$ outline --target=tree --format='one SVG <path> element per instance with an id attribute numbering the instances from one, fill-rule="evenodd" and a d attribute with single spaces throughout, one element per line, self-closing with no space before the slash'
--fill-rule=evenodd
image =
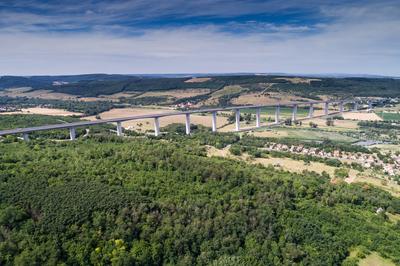
<path id="1" fill-rule="evenodd" d="M 329 126 L 334 126 L 334 120 L 332 118 L 328 118 L 326 121 L 326 125 Z"/>
<path id="2" fill-rule="evenodd" d="M 349 175 L 349 170 L 345 168 L 336 168 L 334 171 L 334 173 L 335 177 L 342 178 L 347 178 Z"/>

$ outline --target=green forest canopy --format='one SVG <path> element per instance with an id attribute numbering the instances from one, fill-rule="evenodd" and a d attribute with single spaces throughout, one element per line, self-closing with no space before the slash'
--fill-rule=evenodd
<path id="1" fill-rule="evenodd" d="M 266 89 L 261 84 L 272 84 L 271 90 L 278 91 L 315 98 L 318 95 L 361 96 L 366 97 L 376 96 L 387 97 L 396 97 L 400 96 L 400 80 L 392 78 L 325 78 L 321 77 L 317 79 L 312 80 L 308 83 L 293 83 L 282 76 L 266 75 L 243 75 L 221 76 L 214 76 L 208 81 L 196 83 L 186 82 L 191 77 L 146 77 L 122 75 L 103 75 L 52 76 L 20 77 L 6 76 L 0 77 L 0 89 L 16 87 L 31 87 L 34 89 L 49 89 L 58 92 L 66 93 L 83 96 L 90 96 L 107 95 L 124 91 L 153 91 L 177 89 L 185 89 L 208 88 L 212 90 L 216 90 L 229 85 L 239 85 L 248 88 L 253 91 L 262 90 Z M 61 85 L 51 85 L 55 81 L 65 81 L 70 83 Z M 295 78 L 291 76 L 287 78 Z"/>
<path id="2" fill-rule="evenodd" d="M 0 143 L 0 265 L 36 265 L 64 263 L 70 265 L 112 264 L 117 265 L 188 265 L 192 264 L 237 265 L 286 265 L 294 263 L 308 265 L 337 265 L 345 261 L 351 247 L 362 246 L 371 251 L 376 251 L 395 262 L 400 264 L 400 224 L 393 223 L 375 212 L 380 207 L 394 214 L 400 214 L 400 200 L 379 189 L 363 185 L 331 184 L 328 176 L 309 172 L 296 174 L 222 158 L 207 158 L 201 139 L 192 139 L 185 142 L 142 138 L 132 139 L 101 136 L 85 140 L 70 142 L 35 141 L 29 142 Z"/>

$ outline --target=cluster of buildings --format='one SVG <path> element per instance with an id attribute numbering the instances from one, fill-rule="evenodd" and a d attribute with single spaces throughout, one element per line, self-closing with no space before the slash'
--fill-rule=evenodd
<path id="1" fill-rule="evenodd" d="M 15 107 L 9 106 L 0 106 L 0 113 L 3 112 L 12 112 L 19 111 L 20 109 Z"/>
<path id="2" fill-rule="evenodd" d="M 379 158 L 376 154 L 369 154 L 357 152 L 355 153 L 342 151 L 338 150 L 334 150 L 331 152 L 324 151 L 323 149 L 311 147 L 309 148 L 302 145 L 294 146 L 296 145 L 288 145 L 277 143 L 271 143 L 266 146 L 266 150 L 275 151 L 281 151 L 313 156 L 327 158 L 337 159 L 343 162 L 354 162 L 359 163 L 362 167 L 366 168 L 370 168 L 376 166 L 381 166 L 386 175 L 387 174 L 391 176 L 400 175 L 400 155 L 391 154 L 389 162 L 385 162 Z"/>
<path id="3" fill-rule="evenodd" d="M 177 109 L 181 110 L 184 109 L 189 109 L 193 107 L 193 103 L 189 102 L 184 102 L 186 103 L 180 103 L 175 105 L 174 108 Z"/>
<path id="4" fill-rule="evenodd" d="M 55 86 L 59 86 L 69 84 L 69 82 L 61 81 L 53 81 L 52 85 Z"/>

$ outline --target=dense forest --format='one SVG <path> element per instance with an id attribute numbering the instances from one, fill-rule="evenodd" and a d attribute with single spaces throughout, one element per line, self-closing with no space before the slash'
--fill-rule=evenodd
<path id="1" fill-rule="evenodd" d="M 31 127 L 45 125 L 67 123 L 81 121 L 81 119 L 75 117 L 59 116 L 40 115 L 34 114 L 20 114 L 16 115 L 0 115 L 0 130 L 4 130 L 8 129 L 19 128 Z M 68 129 L 57 129 L 55 130 L 51 130 L 31 132 L 29 135 L 31 139 L 54 139 L 65 140 L 70 138 Z M 80 127 L 76 129 L 76 137 L 84 136 L 90 132 L 91 135 L 102 134 L 110 134 L 111 129 L 115 131 L 115 126 L 108 124 L 102 124 L 98 125 L 94 125 L 89 128 Z M 18 136 L 10 135 L 6 136 L 3 142 L 11 142 L 16 140 Z M 133 134 L 137 134 L 134 132 L 126 132 L 126 134 Z"/>
<path id="2" fill-rule="evenodd" d="M 210 80 L 198 83 L 186 82 L 190 77 L 154 77 L 138 76 L 116 75 L 100 75 L 55 76 L 19 77 L 4 76 L 0 78 L 0 89 L 15 87 L 31 87 L 35 89 L 49 89 L 54 91 L 83 96 L 96 96 L 104 94 L 108 95 L 110 94 L 127 91 L 154 91 L 178 89 L 208 88 L 212 90 L 216 90 L 229 85 L 239 85 L 247 88 L 251 91 L 261 91 L 265 89 L 265 84 L 271 84 L 270 91 L 279 91 L 319 100 L 318 95 L 354 96 L 365 97 L 377 96 L 382 97 L 396 97 L 400 96 L 400 80 L 391 78 L 321 78 L 313 79 L 309 82 L 294 83 L 284 78 L 286 76 L 262 75 L 243 75 L 221 76 L 213 76 Z M 63 81 L 69 83 L 55 86 L 51 83 L 55 81 Z"/>
<path id="3" fill-rule="evenodd" d="M 331 183 L 328 175 L 309 172 L 295 174 L 257 165 L 250 165 L 243 162 L 215 157 L 207 158 L 204 144 L 214 145 L 240 141 L 234 134 L 214 134 L 200 132 L 182 142 L 176 133 L 161 139 L 144 137 L 124 138 L 100 135 L 72 142 L 36 140 L 26 143 L 15 140 L 8 143 L 0 143 L 0 265 L 107 265 L 281 265 L 355 265 L 357 260 L 348 258 L 351 247 L 359 247 L 368 251 L 374 251 L 398 264 L 400 260 L 400 224 L 391 222 L 384 213 L 400 214 L 400 200 L 383 191 L 367 185 L 359 184 L 348 185 L 343 182 Z M 379 208 L 386 210 L 377 214 Z"/>
<path id="4" fill-rule="evenodd" d="M 11 106 L 15 108 L 26 108 L 40 106 L 52 108 L 64 109 L 68 111 L 81 113 L 89 116 L 98 114 L 109 110 L 115 108 L 121 107 L 122 106 L 110 101 L 102 101 L 90 102 L 71 100 L 62 100 L 44 99 L 36 98 L 20 97 L 16 97 L 0 96 L 0 106 Z"/>

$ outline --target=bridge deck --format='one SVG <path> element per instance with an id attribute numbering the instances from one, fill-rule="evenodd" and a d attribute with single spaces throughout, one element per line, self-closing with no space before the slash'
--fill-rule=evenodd
<path id="1" fill-rule="evenodd" d="M 82 121 L 69 123 L 49 125 L 40 126 L 24 128 L 19 128 L 0 131 L 0 136 L 8 135 L 29 133 L 37 131 L 41 131 L 59 129 L 64 129 L 96 125 L 100 124 L 122 122 L 126 121 L 153 118 L 191 114 L 200 113 L 209 113 L 222 111 L 226 111 L 246 109 L 251 109 L 267 107 L 286 106 L 308 105 L 321 104 L 326 103 L 326 101 L 312 101 L 308 102 L 289 102 L 276 104 L 256 105 L 236 106 L 216 108 L 202 109 L 197 110 L 168 112 L 166 113 L 153 114 L 141 115 L 125 117 L 109 119 L 101 119 L 94 121 Z M 328 101 L 329 104 L 334 103 L 352 103 L 355 101 Z"/>

